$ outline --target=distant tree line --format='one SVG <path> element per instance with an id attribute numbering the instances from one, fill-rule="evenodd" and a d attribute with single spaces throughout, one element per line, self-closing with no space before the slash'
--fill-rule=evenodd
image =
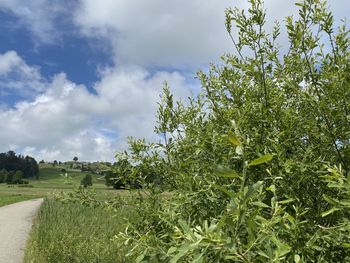
<path id="1" fill-rule="evenodd" d="M 18 155 L 13 151 L 9 151 L 6 153 L 0 153 L 0 183 L 4 182 L 7 183 L 21 183 L 22 178 L 31 178 L 35 177 L 38 178 L 39 170 L 38 164 L 34 158 L 29 156 Z"/>
<path id="2" fill-rule="evenodd" d="M 24 180 L 23 177 L 23 173 L 21 170 L 13 171 L 8 171 L 4 169 L 3 169 L 1 170 L 0 171 L 0 185 L 1 183 L 12 184 L 27 184 L 29 183 L 28 180 Z"/>

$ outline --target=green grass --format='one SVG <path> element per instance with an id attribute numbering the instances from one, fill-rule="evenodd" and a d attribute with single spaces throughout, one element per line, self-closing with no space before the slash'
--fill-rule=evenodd
<path id="1" fill-rule="evenodd" d="M 18 202 L 28 200 L 35 198 L 35 196 L 31 195 L 22 195 L 21 194 L 17 195 L 1 196 L 0 197 L 0 207 L 3 206 Z"/>
<path id="2" fill-rule="evenodd" d="M 88 173 L 79 171 L 81 170 L 67 169 L 66 167 L 58 165 L 54 167 L 52 165 L 44 164 L 40 164 L 39 180 L 35 179 L 28 179 L 30 187 L 26 187 L 15 185 L 0 184 L 0 203 L 2 202 L 1 200 L 13 196 L 28 196 L 28 199 L 40 197 L 46 197 L 52 193 L 52 192 L 71 191 L 79 186 L 81 179 Z M 93 182 L 93 186 L 90 188 L 94 189 L 103 195 L 109 195 L 117 193 L 110 188 L 106 187 L 104 178 L 99 175 L 92 174 Z M 66 169 L 67 177 L 65 177 L 65 172 L 60 171 L 62 168 Z"/>
<path id="3" fill-rule="evenodd" d="M 51 199 L 47 199 L 42 206 L 35 221 L 27 246 L 25 256 L 25 263 L 59 263 L 63 262 L 72 263 L 78 263 L 101 262 L 105 263 L 126 262 L 125 257 L 127 251 L 123 250 L 113 238 L 118 233 L 124 230 L 125 226 L 124 218 L 128 216 L 129 210 L 121 210 L 117 218 L 113 213 L 97 208 L 88 207 L 75 203 L 62 203 Z"/>

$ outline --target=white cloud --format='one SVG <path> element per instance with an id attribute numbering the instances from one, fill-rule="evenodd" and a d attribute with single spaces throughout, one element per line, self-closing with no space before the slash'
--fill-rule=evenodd
<path id="1" fill-rule="evenodd" d="M 68 18 L 68 15 L 71 10 L 71 1 L 45 0 L 32 0 L 28 1 L 16 0 L 0 0 L 0 11 L 4 11 L 10 13 L 18 18 L 18 24 L 14 25 L 15 26 L 21 25 L 31 32 L 36 44 L 41 43 L 56 43 L 61 33 L 56 28 L 57 21 L 61 22 Z"/>
<path id="2" fill-rule="evenodd" d="M 0 94 L 11 94 L 15 92 L 20 92 L 21 96 L 29 95 L 35 92 L 43 91 L 44 87 L 44 80 L 42 77 L 38 68 L 34 66 L 30 66 L 14 51 L 8 51 L 0 55 Z"/>
<path id="3" fill-rule="evenodd" d="M 85 35 L 92 37 L 108 39 L 112 45 L 116 61 L 120 64 L 129 64 L 167 66 L 181 66 L 188 65 L 197 67 L 201 63 L 207 63 L 216 60 L 225 52 L 232 50 L 229 38 L 225 31 L 224 20 L 224 9 L 232 3 L 228 0 L 220 1 L 213 0 L 199 1 L 176 0 L 172 1 L 153 0 L 143 1 L 103 0 L 99 1 L 89 0 L 80 0 L 80 7 L 77 11 L 75 21 Z"/>
<path id="4" fill-rule="evenodd" d="M 149 139 L 155 139 L 153 132 L 155 121 L 154 116 L 161 91 L 163 81 L 167 80 L 174 91 L 176 97 L 187 97 L 189 88 L 184 77 L 179 72 L 160 72 L 152 73 L 140 67 L 132 67 L 130 68 L 115 68 L 107 69 L 101 73 L 101 81 L 95 84 L 95 94 L 90 93 L 85 86 L 76 84 L 68 80 L 64 73 L 56 75 L 50 83 L 45 84 L 45 92 L 38 95 L 31 101 L 26 100 L 18 103 L 11 109 L 0 109 L 0 120 L 2 124 L 0 136 L 0 151 L 6 151 L 12 149 L 32 155 L 38 159 L 53 160 L 69 160 L 76 155 L 82 160 L 113 160 L 116 151 L 124 149 L 127 136 L 145 137 Z"/>
<path id="5" fill-rule="evenodd" d="M 134 64 L 146 66 L 164 66 L 197 68 L 201 64 L 218 61 L 221 54 L 235 51 L 224 26 L 224 10 L 228 7 L 238 7 L 247 9 L 249 5 L 246 0 L 233 1 L 229 0 L 218 1 L 214 0 L 198 1 L 176 0 L 172 1 L 154 0 L 143 1 L 129 0 L 102 0 L 98 1 L 90 0 L 80 0 L 80 4 L 75 16 L 75 22 L 85 36 L 107 40 L 111 45 L 117 64 Z M 284 20 L 287 15 L 297 15 L 296 0 L 265 0 L 265 7 L 267 11 L 268 27 L 272 26 L 274 20 L 281 21 L 282 33 L 285 31 Z M 329 1 L 329 5 L 337 20 L 346 17 L 350 6 L 348 1 L 334 1 Z M 282 44 L 287 42 L 286 34 L 283 34 Z"/>

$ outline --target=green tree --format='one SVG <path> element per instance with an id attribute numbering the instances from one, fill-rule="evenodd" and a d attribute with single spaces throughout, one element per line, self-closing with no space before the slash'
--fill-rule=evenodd
<path id="1" fill-rule="evenodd" d="M 87 188 L 85 187 L 91 186 L 93 185 L 92 178 L 93 177 L 89 174 L 86 174 L 82 179 L 80 184 L 84 187 Z"/>
<path id="2" fill-rule="evenodd" d="M 0 184 L 5 182 L 7 173 L 8 173 L 5 169 L 1 169 L 3 170 L 0 170 Z"/>
<path id="3" fill-rule="evenodd" d="M 14 175 L 15 173 L 14 171 L 10 171 L 5 175 L 5 179 L 4 181 L 8 184 L 12 184 Z"/>
<path id="4" fill-rule="evenodd" d="M 12 182 L 10 183 L 15 184 L 22 184 L 23 182 L 23 172 L 19 170 L 15 172 L 12 178 Z"/>

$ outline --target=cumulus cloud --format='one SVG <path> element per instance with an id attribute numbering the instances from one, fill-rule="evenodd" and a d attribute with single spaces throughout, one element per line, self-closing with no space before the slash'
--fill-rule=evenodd
<path id="1" fill-rule="evenodd" d="M 28 65 L 15 51 L 8 51 L 0 55 L 0 93 L 3 95 L 9 94 L 18 93 L 23 96 L 33 95 L 33 92 L 36 93 L 44 90 L 45 81 L 42 77 L 38 68 L 38 67 Z"/>
<path id="2" fill-rule="evenodd" d="M 0 11 L 6 12 L 18 18 L 18 22 L 15 26 L 19 25 L 26 28 L 27 30 L 31 32 L 36 44 L 41 43 L 51 43 L 49 44 L 57 43 L 61 32 L 58 31 L 56 27 L 59 20 L 61 22 L 68 18 L 70 10 L 72 6 L 71 1 L 61 0 L 33 0 L 29 1 L 13 0 L 0 0 Z"/>
<path id="3" fill-rule="evenodd" d="M 234 1 L 228 0 L 218 1 L 214 0 L 196 1 L 177 0 L 173 1 L 152 0 L 146 1 L 126 0 L 103 0 L 99 1 L 89 0 L 81 0 L 76 12 L 74 21 L 85 36 L 107 40 L 111 47 L 115 57 L 115 61 L 120 64 L 136 64 L 146 66 L 167 66 L 180 67 L 187 66 L 196 68 L 200 65 L 218 61 L 221 55 L 226 52 L 235 52 L 224 25 L 224 10 L 229 7 L 249 8 L 249 4 L 247 0 Z M 267 12 L 268 26 L 272 26 L 273 22 L 276 20 L 284 24 L 284 20 L 287 15 L 297 15 L 296 0 L 264 0 Z M 337 20 L 346 17 L 350 4 L 346 1 L 329 1 L 329 5 Z M 286 34 L 284 34 L 281 45 L 287 42 Z M 285 31 L 283 26 L 281 32 Z"/>
<path id="4" fill-rule="evenodd" d="M 225 52 L 231 51 L 231 45 L 224 24 L 224 9 L 233 3 L 229 0 L 219 1 L 214 0 L 200 1 L 191 1 L 181 0 L 169 1 L 155 0 L 143 1 L 103 0 L 99 1 L 89 0 L 81 0 L 79 8 L 76 13 L 75 21 L 85 36 L 107 39 L 112 45 L 116 62 L 123 64 L 129 64 L 167 66 L 177 66 L 182 65 L 198 66 L 198 64 L 214 61 Z"/>
<path id="5" fill-rule="evenodd" d="M 16 104 L 14 108 L 0 110 L 0 122 L 3 126 L 0 135 L 0 150 L 5 151 L 12 149 L 35 156 L 39 159 L 51 160 L 55 159 L 64 160 L 69 160 L 76 155 L 82 160 L 112 160 L 116 151 L 124 149 L 127 136 L 145 137 L 151 140 L 157 139 L 153 133 L 155 122 L 154 116 L 164 80 L 168 81 L 172 88 L 176 97 L 188 97 L 190 87 L 186 84 L 186 80 L 179 72 L 158 72 L 152 73 L 140 67 L 106 69 L 101 74 L 101 81 L 95 84 L 94 93 L 89 92 L 85 86 L 76 84 L 68 80 L 64 73 L 58 74 L 45 87 L 45 92 L 39 94 L 31 101 L 25 100 Z"/>

